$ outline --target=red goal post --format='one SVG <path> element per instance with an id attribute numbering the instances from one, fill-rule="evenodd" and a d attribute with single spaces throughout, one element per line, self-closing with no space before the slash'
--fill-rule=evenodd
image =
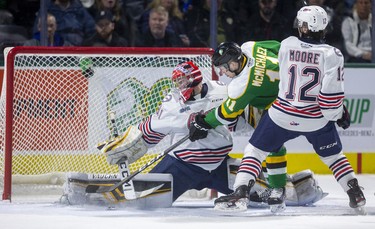
<path id="1" fill-rule="evenodd" d="M 89 47 L 16 47 L 5 50 L 5 63 L 4 80 L 0 100 L 0 175 L 0 188 L 3 192 L 2 198 L 9 200 L 14 192 L 13 187 L 19 185 L 31 193 L 33 186 L 43 187 L 54 185 L 60 185 L 65 173 L 70 172 L 98 173 L 100 174 L 117 173 L 117 166 L 108 165 L 105 158 L 96 147 L 98 143 L 108 139 L 111 133 L 108 112 L 116 112 L 116 127 L 121 133 L 130 125 L 138 123 L 150 114 L 156 111 L 161 99 L 171 85 L 170 78 L 173 68 L 182 61 L 191 60 L 199 66 L 205 79 L 215 79 L 211 61 L 213 50 L 208 48 L 111 48 Z M 130 166 L 133 172 L 146 163 L 170 144 L 166 138 L 139 160 Z"/>

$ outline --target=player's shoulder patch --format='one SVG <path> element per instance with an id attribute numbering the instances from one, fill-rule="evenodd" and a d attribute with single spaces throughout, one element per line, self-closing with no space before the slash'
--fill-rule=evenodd
<path id="1" fill-rule="evenodd" d="M 209 93 L 211 91 L 222 89 L 225 89 L 226 91 L 227 85 L 227 84 L 221 81 L 215 80 L 210 80 L 205 82 L 207 85 L 209 89 Z"/>
<path id="2" fill-rule="evenodd" d="M 181 97 L 179 93 L 177 91 L 171 90 L 163 99 L 161 104 L 160 109 L 164 110 L 165 112 L 170 111 L 172 111 L 178 109 L 182 107 L 183 102 L 181 102 Z"/>
<path id="3" fill-rule="evenodd" d="M 333 46 L 334 52 L 337 56 L 342 57 L 343 56 L 341 52 L 338 48 L 334 47 Z"/>

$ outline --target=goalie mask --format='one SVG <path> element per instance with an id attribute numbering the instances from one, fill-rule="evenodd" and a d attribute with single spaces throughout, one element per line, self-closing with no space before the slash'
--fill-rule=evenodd
<path id="1" fill-rule="evenodd" d="M 192 96 L 192 95 L 194 88 L 201 83 L 203 78 L 201 72 L 197 66 L 190 61 L 177 65 L 172 74 L 172 80 L 174 84 L 174 85 L 180 92 L 185 102 L 186 101 Z"/>

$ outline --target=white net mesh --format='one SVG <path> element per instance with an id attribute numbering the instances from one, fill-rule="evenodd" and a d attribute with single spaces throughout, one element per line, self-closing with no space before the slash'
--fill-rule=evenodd
<path id="1" fill-rule="evenodd" d="M 199 67 L 205 79 L 212 79 L 211 50 L 203 49 L 199 52 L 192 49 L 145 49 L 141 52 L 133 49 L 69 48 L 42 48 L 33 50 L 32 47 L 17 47 L 7 54 L 3 88 L 0 100 L 0 174 L 4 177 L 5 170 L 10 170 L 4 164 L 6 154 L 10 153 L 5 146 L 10 139 L 13 183 L 44 183 L 36 179 L 45 176 L 44 174 L 72 172 L 99 173 L 117 173 L 118 167 L 108 165 L 104 156 L 96 147 L 98 143 L 108 139 L 111 134 L 108 116 L 109 111 L 116 112 L 116 126 L 120 133 L 126 129 L 129 125 L 138 123 L 150 114 L 156 111 L 161 100 L 171 85 L 170 79 L 173 68 L 179 63 L 186 60 L 191 60 Z M 153 148 L 140 160 L 130 165 L 133 172 L 154 157 L 169 145 L 169 139 L 165 138 L 158 146 Z M 0 191 L 8 184 L 6 180 L 0 179 Z M 12 112 L 12 119 L 6 118 L 6 112 L 10 108 Z M 6 76 L 7 73 L 13 73 L 13 77 Z M 10 101 L 14 102 L 12 106 L 8 106 Z M 11 137 L 7 137 L 6 133 L 11 133 Z M 13 91 L 11 86 L 13 81 Z"/>

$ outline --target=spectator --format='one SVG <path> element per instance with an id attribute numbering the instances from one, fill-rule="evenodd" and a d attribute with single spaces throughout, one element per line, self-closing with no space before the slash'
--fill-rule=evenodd
<path id="1" fill-rule="evenodd" d="M 93 5 L 95 2 L 95 0 L 80 0 L 83 6 L 87 9 L 88 9 L 93 6 Z"/>
<path id="2" fill-rule="evenodd" d="M 210 12 L 211 0 L 205 0 L 201 1 L 201 5 L 194 5 L 193 9 L 187 12 L 186 17 L 186 26 L 191 47 L 210 47 Z M 222 4 L 223 0 L 217 0 L 217 9 L 218 7 L 217 16 L 217 43 L 219 44 L 225 41 L 234 41 L 236 38 L 234 18 L 226 8 Z"/>
<path id="3" fill-rule="evenodd" d="M 235 39 L 234 41 L 239 44 L 240 44 L 244 43 L 242 42 L 243 38 L 242 39 L 243 34 L 247 31 L 246 26 L 249 22 L 250 17 L 257 11 L 257 2 L 255 1 L 243 0 L 226 0 L 224 1 L 223 2 L 223 7 L 227 10 L 230 15 L 233 15 L 233 18 L 235 26 L 234 25 L 235 31 Z"/>
<path id="4" fill-rule="evenodd" d="M 126 12 L 130 17 L 131 18 L 137 22 L 138 22 L 142 19 L 140 19 L 145 11 L 146 11 L 146 9 L 153 0 L 124 0 L 122 6 L 127 9 Z"/>
<path id="5" fill-rule="evenodd" d="M 8 10 L 0 9 L 0 25 L 6 25 L 13 24 L 14 18 L 13 14 L 9 11 Z"/>
<path id="6" fill-rule="evenodd" d="M 130 32 L 130 27 L 128 18 L 126 16 L 125 9 L 121 4 L 121 0 L 95 0 L 95 2 L 88 10 L 92 17 L 96 17 L 100 12 L 106 11 L 110 11 L 114 17 L 114 31 L 120 36 L 124 38 L 128 41 L 132 39 L 129 30 Z"/>
<path id="7" fill-rule="evenodd" d="M 341 33 L 341 27 L 342 19 L 344 12 L 344 7 L 337 7 L 337 2 L 336 5 L 335 10 L 327 5 L 325 0 L 306 0 L 301 4 L 300 2 L 300 8 L 302 8 L 306 2 L 308 6 L 309 5 L 316 5 L 322 7 L 326 12 L 327 13 L 329 22 L 326 28 L 326 32 L 325 39 L 326 43 L 337 48 L 341 50 L 343 50 L 343 39 Z M 298 26 L 298 22 L 295 18 L 294 24 L 295 32 L 295 36 L 298 36 L 298 32 L 297 30 Z"/>
<path id="8" fill-rule="evenodd" d="M 93 18 L 83 6 L 79 0 L 51 0 L 51 2 L 47 3 L 47 11 L 54 15 L 56 19 L 57 25 L 57 32 L 61 34 L 65 41 L 70 43 L 74 46 L 80 46 L 83 40 L 92 36 L 95 34 L 95 22 Z M 38 16 L 35 22 L 34 31 L 37 31 L 37 25 L 39 18 Z"/>
<path id="9" fill-rule="evenodd" d="M 141 33 L 140 39 L 137 39 L 137 42 L 136 46 L 147 47 L 178 47 L 182 46 L 182 42 L 175 33 L 171 30 L 167 30 L 168 20 L 169 15 L 167 10 L 162 6 L 158 6 L 158 7 L 151 9 L 149 19 L 149 29 Z"/>
<path id="10" fill-rule="evenodd" d="M 129 45 L 131 46 L 135 46 L 135 41 L 139 35 L 138 23 L 137 23 L 140 19 L 147 6 L 151 1 L 152 0 L 127 0 L 122 2 L 122 8 L 123 8 L 129 23 Z"/>
<path id="11" fill-rule="evenodd" d="M 128 41 L 124 38 L 118 35 L 116 31 L 115 30 L 115 16 L 110 12 L 112 11 L 102 11 L 97 14 L 95 18 L 96 24 L 96 31 L 95 35 L 83 41 L 83 46 L 94 46 L 115 47 L 123 47 L 128 46 Z"/>
<path id="12" fill-rule="evenodd" d="M 372 58 L 371 25 L 372 27 L 371 0 L 356 0 L 353 9 L 352 14 L 343 20 L 341 29 L 344 41 L 345 50 L 347 55 L 347 62 L 358 63 L 371 63 Z"/>
<path id="13" fill-rule="evenodd" d="M 243 36 L 241 40 L 241 43 L 247 40 L 259 41 L 266 40 L 274 40 L 281 41 L 292 33 L 288 26 L 287 28 L 288 23 L 287 19 L 280 14 L 276 9 L 277 4 L 277 0 L 258 0 L 258 4 L 259 8 L 258 12 L 253 14 L 250 18 Z"/>
<path id="14" fill-rule="evenodd" d="M 179 1 L 180 3 L 180 7 L 183 14 L 186 14 L 187 11 L 192 9 L 193 7 L 193 0 L 183 0 Z"/>
<path id="15" fill-rule="evenodd" d="M 13 0 L 9 1 L 5 1 L 7 2 L 7 9 L 13 14 L 14 18 L 14 24 L 20 26 L 24 27 L 27 32 L 28 38 L 28 39 L 32 37 L 34 32 L 33 29 L 35 18 L 38 11 L 40 7 L 40 1 L 32 0 Z"/>
<path id="16" fill-rule="evenodd" d="M 57 26 L 56 19 L 54 15 L 48 12 L 47 17 L 47 46 L 70 46 L 69 42 L 64 42 L 63 38 L 60 34 L 56 33 Z M 24 42 L 24 46 L 40 46 L 41 44 L 41 32 L 40 34 L 41 28 L 41 20 L 39 17 L 38 24 L 38 32 L 36 32 L 33 36 L 33 38 Z"/>
<path id="17" fill-rule="evenodd" d="M 169 19 L 168 23 L 167 30 L 173 30 L 179 37 L 184 46 L 189 46 L 190 42 L 189 38 L 186 34 L 186 30 L 184 22 L 184 16 L 180 9 L 179 8 L 179 0 L 153 0 L 148 6 L 146 10 L 142 15 L 138 23 L 139 25 L 139 30 L 143 32 L 147 30 L 149 26 L 148 25 L 148 21 L 151 8 L 155 8 L 159 6 L 162 6 L 168 11 L 169 15 Z"/>
<path id="18" fill-rule="evenodd" d="M 0 44 L 1 46 L 5 45 L 2 43 L 12 44 L 13 42 L 15 46 L 20 44 L 26 40 L 28 39 L 28 34 L 26 29 L 22 26 L 20 26 L 14 23 L 14 19 L 15 19 L 14 15 L 9 11 L 8 10 L 0 9 Z"/>
<path id="19" fill-rule="evenodd" d="M 298 6 L 298 2 L 301 0 L 277 0 L 277 3 L 276 10 L 282 17 L 286 19 L 287 23 L 286 27 L 289 28 L 293 28 L 294 21 L 296 16 L 297 16 L 297 11 L 301 8 L 299 7 Z M 340 1 L 342 0 L 331 0 L 328 2 Z M 305 0 L 304 0 L 305 2 L 307 1 Z M 293 31 L 291 30 L 290 30 L 291 32 Z"/>
<path id="20" fill-rule="evenodd" d="M 354 5 L 356 0 L 344 0 L 345 4 L 345 6 L 346 12 L 350 14 L 352 12 L 353 8 Z"/>
<path id="21" fill-rule="evenodd" d="M 3 52 L 6 47 L 22 46 L 23 44 L 28 38 L 27 30 L 24 27 L 16 25 L 13 20 L 14 18 L 13 14 L 7 10 L 1 9 L 0 10 L 0 63 L 3 63 L 3 57 L 4 59 Z"/>

